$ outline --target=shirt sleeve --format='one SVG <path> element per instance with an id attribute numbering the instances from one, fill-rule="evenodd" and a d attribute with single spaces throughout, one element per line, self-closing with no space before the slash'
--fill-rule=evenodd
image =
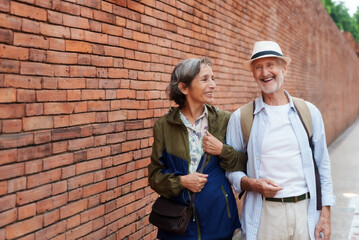
<path id="1" fill-rule="evenodd" d="M 244 153 L 245 152 L 244 145 L 243 137 L 242 135 L 240 121 L 240 111 L 239 109 L 233 113 L 230 118 L 227 129 L 226 140 L 227 144 L 233 147 L 236 151 Z M 242 171 L 237 171 L 231 172 L 227 171 L 226 176 L 229 181 L 232 185 L 236 193 L 238 193 L 242 192 L 241 186 L 240 185 L 242 177 L 246 176 L 246 174 Z"/>

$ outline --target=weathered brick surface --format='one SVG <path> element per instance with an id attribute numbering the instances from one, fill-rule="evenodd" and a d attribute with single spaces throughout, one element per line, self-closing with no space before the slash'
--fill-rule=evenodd
<path id="1" fill-rule="evenodd" d="M 253 77 L 241 64 L 250 57 L 252 44 L 258 40 L 275 40 L 281 45 L 283 52 L 293 59 L 284 84 L 291 95 L 301 97 L 314 103 L 321 111 L 325 122 L 328 143 L 332 142 L 359 116 L 359 82 L 359 61 L 349 41 L 339 31 L 319 1 L 283 0 L 272 2 L 269 8 L 267 1 L 223 1 L 87 0 L 0 0 L 0 239 L 156 239 L 156 229 L 148 221 L 152 203 L 158 197 L 148 185 L 147 172 L 153 140 L 152 128 L 156 120 L 166 113 L 171 104 L 165 92 L 173 67 L 183 58 L 208 56 L 214 61 L 213 69 L 217 84 L 215 105 L 221 109 L 232 111 L 259 95 Z"/>

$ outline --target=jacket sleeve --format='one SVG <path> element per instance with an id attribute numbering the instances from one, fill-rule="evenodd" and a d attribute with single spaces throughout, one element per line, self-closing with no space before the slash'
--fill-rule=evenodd
<path id="1" fill-rule="evenodd" d="M 166 171 L 165 161 L 163 153 L 165 149 L 164 130 L 160 122 L 156 122 L 154 129 L 154 140 L 152 148 L 151 161 L 148 167 L 148 176 L 150 187 L 155 191 L 162 196 L 169 198 L 179 195 L 183 189 L 182 185 L 180 183 L 180 176 L 176 176 L 175 174 L 171 173 L 165 173 Z"/>
<path id="2" fill-rule="evenodd" d="M 246 168 L 247 160 L 247 154 L 240 151 L 238 151 L 231 146 L 227 144 L 224 143 L 223 146 L 222 151 L 219 157 L 221 160 L 220 165 L 224 170 L 229 171 L 241 171 L 245 172 Z M 224 142 L 226 141 L 226 135 L 228 123 L 229 120 L 231 115 L 229 112 L 223 111 L 222 112 L 222 117 L 218 119 L 218 125 L 219 127 L 218 132 L 218 136 L 216 136 L 216 137 Z"/>
<path id="3" fill-rule="evenodd" d="M 227 171 L 241 171 L 245 172 L 246 168 L 247 160 L 247 154 L 239 151 L 237 151 L 232 147 L 230 145 L 224 144 L 223 147 L 221 154 L 219 156 L 221 160 L 220 165 L 221 167 Z"/>

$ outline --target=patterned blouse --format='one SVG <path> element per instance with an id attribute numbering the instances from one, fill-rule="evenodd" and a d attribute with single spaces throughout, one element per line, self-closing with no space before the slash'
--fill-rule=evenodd
<path id="1" fill-rule="evenodd" d="M 195 122 L 193 125 L 187 119 L 180 111 L 180 116 L 182 121 L 188 130 L 189 140 L 190 156 L 191 160 L 189 168 L 189 173 L 192 173 L 196 172 L 202 156 L 204 152 L 202 146 L 203 136 L 205 136 L 206 132 L 208 129 L 208 111 L 206 106 L 204 104 L 204 110 L 203 112 Z"/>

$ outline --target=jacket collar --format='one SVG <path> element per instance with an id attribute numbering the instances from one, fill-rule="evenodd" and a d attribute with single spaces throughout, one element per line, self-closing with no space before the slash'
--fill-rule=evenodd
<path id="1" fill-rule="evenodd" d="M 184 125 L 180 117 L 180 112 L 179 114 L 180 108 L 178 107 L 171 107 L 167 113 L 166 112 L 166 117 L 168 122 L 173 124 L 177 124 Z M 215 130 L 213 129 L 217 124 L 215 122 L 217 118 L 218 115 L 217 110 L 218 109 L 213 106 L 208 104 L 205 104 L 206 110 L 208 115 L 208 119 L 209 129 L 212 130 L 210 129 Z"/>

